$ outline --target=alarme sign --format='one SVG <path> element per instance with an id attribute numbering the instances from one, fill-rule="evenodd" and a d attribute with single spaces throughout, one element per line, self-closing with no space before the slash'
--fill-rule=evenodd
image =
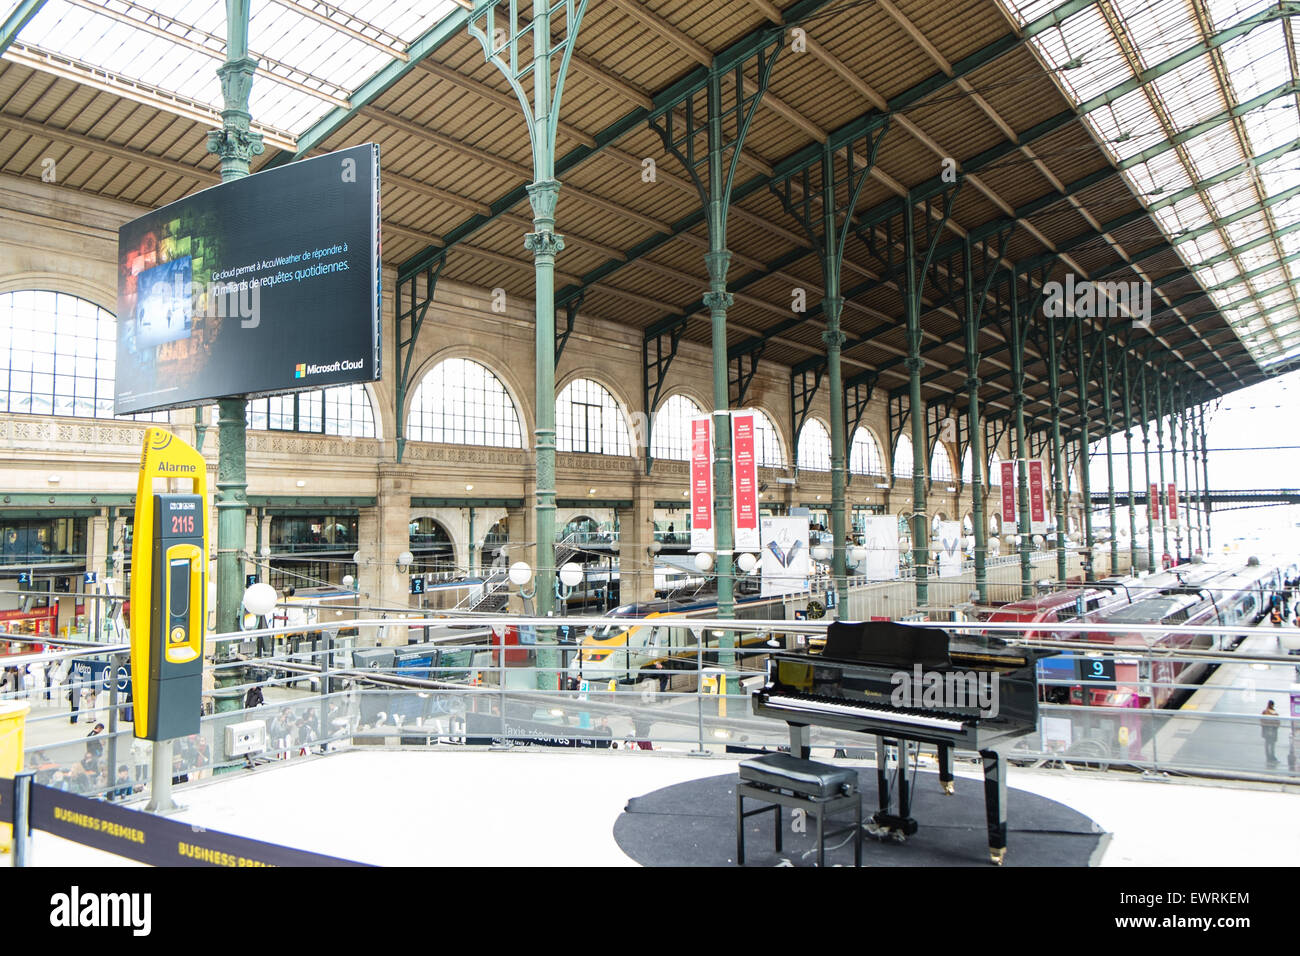
<path id="1" fill-rule="evenodd" d="M 691 515 L 691 551 L 711 551 L 714 547 L 712 451 L 712 420 L 710 416 L 701 416 L 690 419 L 691 435 L 691 460 L 690 483 Z"/>
<path id="2" fill-rule="evenodd" d="M 760 548 L 758 492 L 754 426 L 755 418 L 753 411 L 737 411 L 731 415 L 733 461 L 733 482 L 734 544 L 737 549 L 747 551 L 756 551 Z"/>

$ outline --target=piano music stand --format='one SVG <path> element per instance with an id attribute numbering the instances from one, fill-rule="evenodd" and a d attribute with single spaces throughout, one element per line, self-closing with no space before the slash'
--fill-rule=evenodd
<path id="1" fill-rule="evenodd" d="M 825 837 L 851 830 L 854 837 L 854 866 L 861 867 L 862 837 L 862 811 L 856 771 L 777 753 L 741 762 L 736 793 L 737 864 L 743 866 L 745 861 L 744 836 L 744 819 L 770 811 L 774 812 L 774 845 L 776 853 L 782 850 L 782 805 L 801 810 L 817 820 L 818 866 L 825 866 Z M 854 825 L 837 828 L 826 834 L 825 817 L 848 807 L 854 808 Z M 747 811 L 742 807 L 745 796 L 771 805 Z"/>

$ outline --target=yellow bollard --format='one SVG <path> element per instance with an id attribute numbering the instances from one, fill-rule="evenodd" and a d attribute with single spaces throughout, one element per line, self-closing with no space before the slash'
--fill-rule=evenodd
<path id="1" fill-rule="evenodd" d="M 30 708 L 26 703 L 13 701 L 0 703 L 0 778 L 12 778 L 23 769 L 23 758 L 25 727 L 25 720 Z M 11 850 L 12 828 L 7 824 L 0 824 L 0 852 L 8 854 Z M 11 799 L 11 795 L 5 794 L 6 803 Z M 4 786 L 12 786 L 6 782 Z"/>

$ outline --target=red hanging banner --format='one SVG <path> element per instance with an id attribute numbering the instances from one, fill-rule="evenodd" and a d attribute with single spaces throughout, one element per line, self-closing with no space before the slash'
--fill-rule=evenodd
<path id="1" fill-rule="evenodd" d="M 1016 522 L 1016 477 L 1014 461 L 1002 461 L 1000 465 L 1001 475 L 1002 520 L 1004 524 Z"/>
<path id="2" fill-rule="evenodd" d="M 1158 521 L 1160 514 L 1160 504 L 1159 485 L 1152 482 L 1149 486 L 1149 492 L 1148 505 L 1149 517 L 1152 522 Z"/>
<path id="3" fill-rule="evenodd" d="M 691 551 L 712 550 L 714 545 L 713 503 L 712 420 L 708 415 L 691 418 L 691 460 L 690 483 L 691 517 Z"/>
<path id="4" fill-rule="evenodd" d="M 1032 531 L 1044 531 L 1047 520 L 1043 463 L 1040 459 L 1031 459 L 1028 463 L 1028 472 L 1030 503 L 1030 515 Z"/>
<path id="5" fill-rule="evenodd" d="M 1170 482 L 1167 486 L 1167 497 L 1168 517 L 1170 521 L 1176 522 L 1178 519 L 1178 506 L 1177 487 L 1175 483 Z"/>
<path id="6" fill-rule="evenodd" d="M 734 545 L 737 550 L 757 551 L 760 547 L 758 489 L 754 427 L 755 417 L 753 411 L 738 411 L 732 413 L 733 485 Z"/>

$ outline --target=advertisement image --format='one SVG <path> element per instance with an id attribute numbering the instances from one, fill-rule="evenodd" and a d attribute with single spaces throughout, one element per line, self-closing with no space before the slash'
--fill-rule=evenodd
<path id="1" fill-rule="evenodd" d="M 279 167 L 203 190 L 128 223 L 119 229 L 115 414 L 124 414 L 195 405 L 226 396 L 254 396 L 379 380 L 379 147 L 364 145 Z"/>

